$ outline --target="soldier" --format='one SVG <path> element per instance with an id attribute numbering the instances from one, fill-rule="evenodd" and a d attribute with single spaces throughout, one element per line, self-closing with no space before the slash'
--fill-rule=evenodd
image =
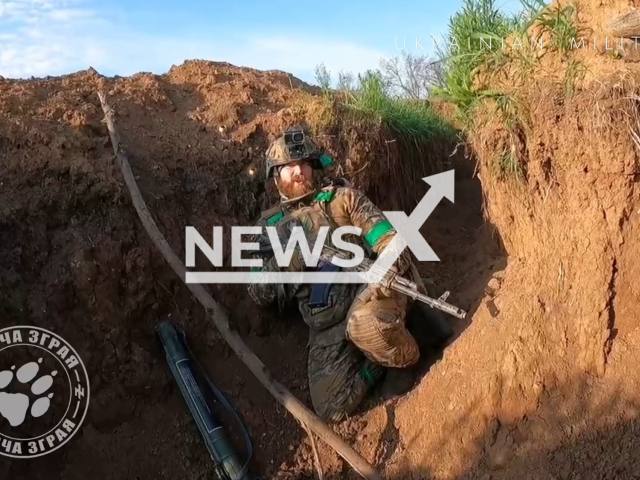
<path id="1" fill-rule="evenodd" d="M 386 367 L 404 368 L 415 364 L 420 356 L 417 342 L 405 327 L 408 298 L 381 285 L 333 284 L 328 290 L 325 285 L 253 283 L 249 285 L 249 294 L 258 305 L 266 306 L 277 302 L 281 311 L 289 302 L 295 302 L 305 322 L 310 328 L 308 371 L 311 401 L 318 415 L 327 420 L 338 421 L 354 411 L 368 392 L 385 374 Z M 362 193 L 343 181 L 320 182 L 322 169 L 332 162 L 301 129 L 292 128 L 270 145 L 266 153 L 267 180 L 273 178 L 281 197 L 280 203 L 262 214 L 258 226 L 273 226 L 286 238 L 292 224 L 301 225 L 309 238 L 313 238 L 322 226 L 329 226 L 328 243 L 334 230 L 347 225 L 359 227 L 363 236 L 349 239 L 358 243 L 371 258 L 384 250 L 396 233 L 381 211 Z M 406 248 L 393 265 L 400 275 L 416 275 Z M 286 271 L 301 271 L 306 268 L 300 255 L 294 254 Z M 262 271 L 277 271 L 281 269 L 273 256 L 264 260 Z"/>

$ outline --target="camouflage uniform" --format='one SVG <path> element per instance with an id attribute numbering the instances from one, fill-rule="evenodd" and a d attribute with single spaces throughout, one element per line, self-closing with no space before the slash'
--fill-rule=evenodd
<path id="1" fill-rule="evenodd" d="M 417 343 L 406 329 L 404 323 L 408 298 L 393 291 L 391 296 L 372 300 L 369 285 L 335 284 L 330 289 L 328 306 L 320 308 L 310 308 L 309 301 L 312 286 L 307 284 L 298 285 L 260 284 L 249 284 L 249 293 L 256 303 L 264 306 L 277 302 L 281 308 L 288 302 L 296 302 L 306 324 L 310 327 L 308 370 L 311 399 L 316 412 L 327 420 L 339 420 L 354 411 L 369 390 L 384 373 L 384 367 L 407 367 L 417 362 L 419 355 Z M 291 202 L 285 202 L 263 213 L 258 226 L 274 225 L 279 230 L 292 221 L 302 225 L 309 236 L 314 237 L 322 225 L 328 227 L 327 243 L 331 243 L 331 234 L 336 228 L 349 225 L 362 229 L 362 237 L 344 238 L 362 246 L 370 257 L 382 251 L 395 235 L 395 231 L 379 209 L 361 192 L 352 188 L 331 185 L 304 198 Z M 394 264 L 401 274 L 405 274 L 411 265 L 410 257 L 406 249 Z M 279 269 L 274 256 L 264 262 L 262 271 L 275 271 Z"/>

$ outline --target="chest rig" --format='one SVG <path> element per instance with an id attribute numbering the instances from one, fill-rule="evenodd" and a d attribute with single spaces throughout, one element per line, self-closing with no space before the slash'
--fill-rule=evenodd
<path id="1" fill-rule="evenodd" d="M 335 198 L 335 187 L 331 186 L 323 189 L 316 193 L 311 201 L 301 202 L 297 204 L 284 206 L 279 205 L 269 210 L 262 215 L 267 226 L 275 226 L 290 232 L 293 224 L 302 226 L 307 235 L 310 246 L 312 249 L 322 227 L 328 227 L 325 244 L 332 246 L 331 238 L 334 231 L 340 227 L 331 215 L 331 203 Z M 308 302 L 309 309 L 322 309 L 329 306 L 329 298 L 333 284 L 312 284 Z M 315 271 L 328 272 L 338 272 L 341 267 L 320 260 Z M 342 238 L 350 242 L 355 243 L 363 247 L 363 243 L 359 236 L 347 235 Z"/>
<path id="2" fill-rule="evenodd" d="M 289 231 L 291 230 L 290 224 L 302 225 L 310 240 L 314 240 L 322 227 L 329 227 L 327 238 L 329 242 L 332 233 L 338 226 L 333 220 L 327 210 L 327 206 L 333 199 L 335 195 L 333 189 L 323 189 L 315 194 L 311 200 L 298 202 L 297 204 L 283 205 L 278 205 L 263 213 L 262 217 L 266 226 L 275 226 L 278 230 Z"/>

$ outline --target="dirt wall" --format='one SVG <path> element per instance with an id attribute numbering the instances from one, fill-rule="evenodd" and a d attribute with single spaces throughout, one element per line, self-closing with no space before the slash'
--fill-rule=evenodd
<path id="1" fill-rule="evenodd" d="M 637 391 L 640 379 L 636 366 L 640 336 L 640 292 L 637 286 L 640 213 L 638 119 L 638 67 L 603 50 L 559 60 L 549 52 L 537 71 L 513 92 L 517 109 L 516 118 L 489 101 L 476 113 L 469 137 L 470 146 L 478 159 L 478 174 L 483 186 L 486 216 L 499 233 L 509 258 L 507 269 L 492 280 L 471 325 L 448 350 L 417 390 L 397 407 L 395 423 L 404 440 L 387 475 L 393 478 L 636 478 L 640 446 L 632 432 L 637 430 L 640 401 Z M 617 2 L 578 2 L 578 17 L 584 22 L 593 20 L 596 33 L 601 33 L 607 18 L 628 7 Z M 570 59 L 584 61 L 589 72 L 568 89 L 565 72 Z M 409 417 L 415 410 L 425 413 L 419 422 Z"/>
<path id="2" fill-rule="evenodd" d="M 189 332 L 193 349 L 217 383 L 229 394 L 247 423 L 258 453 L 253 468 L 267 477 L 285 479 L 314 478 L 311 444 L 291 417 L 272 400 L 222 342 L 204 313 L 155 251 L 137 219 L 115 165 L 95 90 L 104 86 L 112 96 L 123 140 L 145 199 L 172 246 L 181 254 L 185 224 L 206 232 L 212 225 L 250 224 L 269 203 L 273 192 L 262 184 L 262 152 L 283 127 L 305 120 L 305 109 L 296 107 L 315 95 L 314 89 L 282 72 L 261 72 L 213 62 L 188 62 L 162 76 L 141 74 L 128 78 L 102 79 L 92 70 L 56 79 L 0 81 L 0 316 L 2 325 L 26 323 L 53 329 L 76 346 L 91 373 L 92 401 L 85 427 L 69 449 L 26 464 L 0 460 L 0 473 L 17 478 L 84 478 L 89 470 L 98 478 L 206 478 L 212 469 L 172 382 L 152 331 L 156 319 L 170 315 Z M 422 265 L 422 272 L 471 314 L 468 322 L 454 322 L 456 335 L 443 354 L 427 355 L 420 366 L 424 379 L 402 400 L 368 402 L 360 413 L 335 428 L 389 478 L 634 478 L 640 450 L 637 440 L 640 376 L 635 365 L 640 346 L 636 278 L 639 219 L 637 74 L 604 69 L 597 81 L 583 83 L 570 98 L 563 82 L 552 76 L 537 79 L 521 96 L 526 119 L 515 133 L 506 127 L 499 112 L 488 104 L 469 140 L 472 165 L 455 156 L 457 203 L 440 205 L 422 232 L 443 260 L 439 265 Z M 410 197 L 388 195 L 399 190 L 419 199 L 426 187 L 414 180 L 429 173 L 431 162 L 396 168 L 403 157 L 389 131 L 335 122 L 317 138 L 340 163 L 341 169 L 384 208 L 412 207 Z M 251 305 L 241 287 L 211 288 L 213 295 L 229 308 L 242 335 L 278 378 L 308 404 L 305 370 L 307 331 L 295 316 L 284 319 Z M 319 447 L 327 478 L 353 478 L 353 474 L 328 448 Z M 509 175 L 503 167 L 506 153 L 517 160 L 518 175 Z M 434 145 L 435 157 L 449 159 L 455 145 Z"/>

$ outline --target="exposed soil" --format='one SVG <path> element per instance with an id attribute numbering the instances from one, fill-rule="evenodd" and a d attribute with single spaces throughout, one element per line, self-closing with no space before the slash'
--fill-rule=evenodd
<path id="1" fill-rule="evenodd" d="M 269 191 L 263 187 L 261 157 L 268 144 L 286 126 L 298 120 L 292 107 L 315 90 L 283 72 L 263 72 L 208 62 L 188 62 L 162 76 L 140 74 L 130 78 L 102 79 L 92 71 L 46 80 L 0 82 L 0 307 L 1 325 L 29 324 L 51 329 L 73 344 L 85 362 L 91 379 L 91 408 L 81 432 L 64 449 L 28 462 L 0 458 L 0 471 L 12 478 L 204 478 L 212 474 L 211 462 L 184 407 L 152 330 L 157 319 L 171 317 L 187 331 L 193 350 L 215 382 L 228 394 L 249 428 L 256 450 L 253 470 L 266 478 L 312 478 L 315 472 L 309 440 L 291 416 L 279 406 L 224 344 L 203 311 L 157 253 L 137 219 L 114 161 L 95 90 L 100 86 L 108 90 L 116 107 L 118 126 L 142 192 L 159 225 L 176 251 L 183 256 L 183 228 L 191 224 L 203 233 L 215 225 L 250 224 L 269 203 Z M 493 259 L 501 255 L 481 217 L 481 191 L 469 168 L 459 178 L 461 209 L 445 204 L 426 227 L 435 247 L 443 256 L 442 266 L 428 272 L 440 289 L 451 288 L 461 305 L 475 309 L 490 270 L 498 265 L 483 254 L 485 249 Z M 253 306 L 242 287 L 211 288 L 214 296 L 226 306 L 250 346 L 281 381 L 307 404 L 306 353 L 307 330 L 298 317 L 282 318 Z M 371 193 L 384 209 L 406 199 L 376 192 L 381 177 L 389 167 L 391 149 L 375 150 L 376 145 L 384 145 L 384 132 L 364 134 L 352 130 L 319 137 L 351 179 Z M 362 449 L 371 461 L 384 461 L 391 453 L 385 445 L 390 434 L 386 406 L 374 397 L 358 416 L 335 427 L 350 440 L 367 439 Z M 343 478 L 349 470 L 331 450 L 320 445 L 323 468 L 328 478 Z M 415 197 L 419 199 L 427 187 L 421 181 Z M 380 165 L 363 170 L 363 165 L 380 160 Z M 423 372 L 431 361 L 425 358 Z"/>
<path id="2" fill-rule="evenodd" d="M 640 444 L 637 435 L 639 406 L 637 357 L 640 332 L 638 321 L 639 295 L 636 287 L 638 248 L 637 226 L 640 209 L 638 147 L 638 67 L 626 54 L 616 60 L 611 51 L 579 51 L 562 58 L 548 50 L 537 69 L 513 90 L 508 88 L 517 75 L 503 77 L 501 85 L 517 101 L 517 111 L 509 116 L 488 101 L 477 115 L 468 143 L 478 159 L 478 174 L 482 183 L 486 213 L 498 231 L 508 257 L 508 267 L 487 284 L 487 292 L 471 323 L 414 391 L 399 404 L 395 412 L 395 425 L 404 441 L 387 469 L 387 478 L 570 479 L 639 478 Z M 581 28 L 591 28 L 590 35 L 604 40 L 603 26 L 610 17 L 629 8 L 633 2 L 595 2 L 575 1 Z M 572 79 L 567 72 L 572 61 L 584 62 L 587 74 Z M 512 170 L 504 170 L 505 159 L 511 162 Z"/>
<path id="3" fill-rule="evenodd" d="M 184 478 L 211 474 L 210 462 L 189 421 L 153 333 L 153 324 L 167 314 L 180 323 L 195 341 L 192 346 L 218 384 L 229 392 L 251 429 L 259 455 L 257 469 L 262 472 L 274 467 L 271 462 L 290 454 L 287 445 L 299 443 L 299 429 L 278 407 L 223 344 L 209 321 L 158 254 L 140 226 L 112 157 L 96 92 L 98 77 L 90 71 L 50 81 L 8 82 L 0 83 L 2 171 L 0 228 L 2 293 L 0 303 L 3 325 L 32 324 L 54 330 L 76 346 L 90 373 L 92 390 L 91 409 L 80 436 L 69 449 L 29 462 L 5 462 L 9 475 L 28 478 L 85 478 L 89 472 L 99 478 Z M 293 99 L 301 82 L 280 73 L 263 73 L 195 62 L 173 70 L 164 77 L 142 74 L 130 79 L 113 79 L 108 86 L 116 102 L 119 127 L 146 199 L 164 233 L 177 250 L 181 251 L 183 227 L 191 223 L 203 232 L 214 225 L 252 221 L 260 211 L 260 183 L 247 173 L 256 151 L 264 151 L 269 125 L 277 132 L 285 122 L 276 113 Z M 239 329 L 249 335 L 251 345 L 283 382 L 299 395 L 305 396 L 302 377 L 287 366 L 303 363 L 305 337 L 300 325 L 277 323 L 245 302 L 242 291 L 231 288 L 215 293 L 232 310 Z M 264 325 L 274 325 L 268 339 Z"/>
<path id="4" fill-rule="evenodd" d="M 403 157 L 388 131 L 339 126 L 317 136 L 350 178 L 385 209 L 411 206 L 428 188 L 418 179 L 434 168 L 456 168 L 456 204 L 444 200 L 424 226 L 423 234 L 443 261 L 419 266 L 439 294 L 450 289 L 451 301 L 470 311 L 467 321 L 452 320 L 455 334 L 444 351 L 424 351 L 413 391 L 401 399 L 383 400 L 377 391 L 357 415 L 334 427 L 389 479 L 640 478 L 640 444 L 637 439 L 640 388 L 637 268 L 640 204 L 637 136 L 640 114 L 636 69 L 618 73 L 605 58 L 605 68 L 580 81 L 568 97 L 564 80 L 541 74 L 521 96 L 529 122 L 514 136 L 494 109 L 480 113 L 466 152 L 451 145 L 433 145 L 439 159 L 416 163 Z M 284 127 L 305 119 L 303 104 L 316 94 L 313 88 L 282 72 L 262 72 L 209 62 L 188 62 L 161 76 L 141 74 L 128 78 L 101 79 L 93 70 L 48 80 L 0 81 L 0 326 L 29 323 L 56 331 L 76 347 L 89 370 L 92 392 L 90 411 L 81 432 L 64 449 L 30 462 L 0 459 L 3 477 L 36 479 L 209 478 L 212 465 L 172 380 L 152 328 L 157 319 L 170 316 L 186 330 L 194 352 L 215 382 L 228 394 L 247 424 L 257 452 L 251 470 L 265 478 L 288 479 L 316 478 L 313 456 L 308 436 L 270 396 L 225 345 L 202 310 L 156 252 L 138 220 L 113 159 L 95 90 L 106 87 L 116 105 L 118 125 L 145 200 L 171 245 L 183 256 L 184 226 L 193 225 L 202 233 L 217 225 L 250 224 L 270 202 L 272 190 L 262 184 L 262 152 Z M 285 318 L 253 306 L 240 286 L 215 287 L 211 294 L 229 309 L 240 333 L 278 379 L 309 405 L 306 376 L 306 328 L 295 315 Z M 318 447 L 326 479 L 357 478 L 325 444 Z M 496 170 L 506 150 L 516 156 L 524 176 L 518 181 Z M 585 10 L 593 18 L 607 18 L 600 5 Z"/>

